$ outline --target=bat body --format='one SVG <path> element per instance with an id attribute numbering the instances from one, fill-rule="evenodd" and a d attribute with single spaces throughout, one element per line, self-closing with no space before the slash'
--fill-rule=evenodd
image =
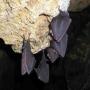
<path id="1" fill-rule="evenodd" d="M 66 33 L 71 22 L 71 20 L 69 16 L 68 12 L 63 12 L 61 11 L 59 15 L 54 18 L 51 23 L 51 26 L 54 39 L 58 42 L 60 42 L 60 41 L 63 37 L 65 33 Z"/>
<path id="2" fill-rule="evenodd" d="M 23 47 L 22 54 L 21 67 L 21 72 L 23 76 L 26 72 L 27 73 L 30 74 L 30 73 L 33 69 L 35 65 L 36 61 L 33 54 L 32 54 L 29 42 L 29 40 L 25 40 L 24 38 L 23 43 Z"/>
<path id="3" fill-rule="evenodd" d="M 67 31 L 70 25 L 71 21 L 70 16 L 69 18 L 69 13 L 67 12 L 60 11 L 60 14 L 53 19 L 51 23 L 51 27 L 53 36 L 52 37 L 54 38 L 51 43 L 51 47 L 52 49 L 49 48 L 49 50 L 47 50 L 49 59 L 50 59 L 52 63 L 59 57 L 60 54 L 63 58 L 65 55 L 65 54 L 67 46 L 67 42 L 68 38 Z"/>
<path id="4" fill-rule="evenodd" d="M 60 55 L 63 57 L 65 56 L 66 49 L 67 47 L 68 35 L 66 33 L 61 40 L 60 42 L 53 41 L 53 44 L 52 42 L 53 47 L 58 53 Z"/>
<path id="5" fill-rule="evenodd" d="M 45 83 L 47 83 L 49 80 L 49 65 L 45 62 L 47 62 L 47 59 L 45 57 L 44 52 L 42 58 L 42 59 L 38 67 L 38 68 L 35 69 L 36 73 L 37 73 L 38 79 L 39 79 Z"/>

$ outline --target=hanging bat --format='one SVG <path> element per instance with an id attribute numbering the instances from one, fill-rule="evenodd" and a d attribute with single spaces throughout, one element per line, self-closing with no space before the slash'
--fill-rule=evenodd
<path id="1" fill-rule="evenodd" d="M 62 56 L 63 58 L 65 55 L 65 54 L 67 46 L 67 41 L 68 37 L 67 39 L 67 34 L 66 34 L 68 29 L 71 22 L 71 20 L 69 16 L 69 13 L 67 12 L 60 11 L 60 14 L 53 19 L 51 23 L 52 32 L 53 34 L 53 38 L 54 38 L 52 42 L 54 43 L 51 43 L 51 47 L 53 47 L 53 49 L 56 49 L 54 50 L 48 50 L 48 52 L 50 59 L 52 62 L 55 61 L 55 60 L 58 56 L 58 54 Z M 55 53 L 55 51 L 56 50 L 57 53 Z"/>
<path id="2" fill-rule="evenodd" d="M 63 37 L 64 35 L 67 31 L 71 22 L 71 20 L 69 16 L 69 14 L 70 13 L 66 12 L 61 11 L 59 15 L 54 18 L 51 23 L 52 33 L 53 33 L 53 37 L 57 42 L 61 42 L 60 41 Z"/>
<path id="3" fill-rule="evenodd" d="M 45 83 L 47 83 L 49 80 L 49 65 L 47 63 L 47 59 L 45 57 L 44 52 L 43 50 L 43 54 L 42 59 L 38 67 L 39 68 L 35 68 L 36 74 L 37 72 L 38 79 L 39 79 Z"/>
<path id="4" fill-rule="evenodd" d="M 26 41 L 24 36 L 23 41 L 22 54 L 21 67 L 21 72 L 23 76 L 26 72 L 27 73 L 30 74 L 33 69 L 35 65 L 36 61 L 34 57 L 34 56 L 31 51 L 29 39 L 27 40 Z"/>

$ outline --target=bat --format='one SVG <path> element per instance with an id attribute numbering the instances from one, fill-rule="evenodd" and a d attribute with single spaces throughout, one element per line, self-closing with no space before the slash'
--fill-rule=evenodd
<path id="1" fill-rule="evenodd" d="M 69 14 L 70 13 L 61 11 L 59 15 L 54 18 L 51 23 L 51 27 L 54 39 L 58 42 L 60 42 L 60 41 L 63 37 L 64 35 L 67 31 L 71 22 L 71 20 L 69 16 Z"/>
<path id="2" fill-rule="evenodd" d="M 59 56 L 59 55 L 55 49 L 51 47 L 47 49 L 47 53 L 49 53 L 47 55 L 52 63 L 56 62 L 55 61 Z"/>
<path id="3" fill-rule="evenodd" d="M 42 60 L 41 61 L 38 67 L 39 68 L 35 68 L 36 74 L 37 72 L 38 79 L 39 79 L 45 83 L 47 83 L 49 80 L 49 65 L 45 62 L 47 62 L 47 59 L 45 58 L 44 51 L 43 53 Z"/>
<path id="4" fill-rule="evenodd" d="M 61 40 L 60 42 L 53 41 L 52 45 L 53 47 L 58 53 L 60 55 L 63 57 L 65 56 L 66 49 L 67 47 L 68 35 L 66 33 Z"/>
<path id="5" fill-rule="evenodd" d="M 35 58 L 31 51 L 29 39 L 27 40 L 26 41 L 24 37 L 23 41 L 22 54 L 21 67 L 21 72 L 23 76 L 26 72 L 27 73 L 30 74 L 34 67 L 36 62 Z"/>
<path id="6" fill-rule="evenodd" d="M 51 44 L 51 45 L 57 52 L 57 54 L 56 54 L 52 51 L 51 49 L 49 52 L 49 57 L 50 55 L 52 62 L 54 59 L 54 62 L 56 58 L 55 58 L 55 55 L 58 56 L 58 54 L 62 56 L 63 58 L 65 55 L 65 54 L 67 46 L 67 42 L 68 38 L 67 31 L 71 22 L 71 20 L 69 16 L 69 13 L 68 12 L 60 11 L 60 14 L 53 19 L 51 23 L 52 32 L 53 34 L 53 38 L 54 38 Z M 55 54 L 54 56 L 51 54 Z"/>

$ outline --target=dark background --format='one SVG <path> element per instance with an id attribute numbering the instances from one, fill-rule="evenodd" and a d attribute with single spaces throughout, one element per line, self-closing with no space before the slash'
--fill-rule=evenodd
<path id="1" fill-rule="evenodd" d="M 67 55 L 63 58 L 58 58 L 52 65 L 50 62 L 50 81 L 46 84 L 38 80 L 36 75 L 35 71 L 31 71 L 33 72 L 29 75 L 27 75 L 21 76 L 20 67 L 21 54 L 15 53 L 12 51 L 11 46 L 12 45 L 5 45 L 3 40 L 1 38 L 0 41 L 0 90 L 90 90 L 90 7 L 87 7 L 87 8 L 79 12 L 69 12 L 72 19 L 72 22 L 69 28 L 68 32 L 69 38 L 68 42 L 68 46 L 66 54 Z M 35 55 L 36 59 L 41 59 L 42 53 L 43 52 L 39 52 L 39 53 Z"/>

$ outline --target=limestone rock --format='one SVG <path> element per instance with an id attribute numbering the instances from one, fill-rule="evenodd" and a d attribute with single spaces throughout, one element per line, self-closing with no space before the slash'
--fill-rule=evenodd
<path id="1" fill-rule="evenodd" d="M 49 25 L 53 17 L 55 17 L 59 12 L 59 8 L 58 10 L 59 4 L 59 0 L 0 0 L 0 38 L 2 38 L 5 42 L 7 44 L 11 44 L 14 51 L 17 52 L 21 52 L 23 39 L 23 34 L 27 39 L 28 35 L 30 35 L 29 37 L 30 41 L 31 49 L 33 53 L 36 53 L 45 48 L 49 46 L 50 40 L 50 36 L 48 35 L 49 31 Z"/>

